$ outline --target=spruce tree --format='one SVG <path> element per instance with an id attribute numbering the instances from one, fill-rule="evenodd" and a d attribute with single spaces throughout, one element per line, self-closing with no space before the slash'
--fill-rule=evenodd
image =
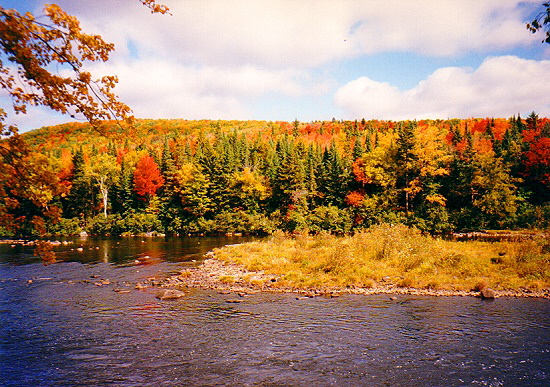
<path id="1" fill-rule="evenodd" d="M 328 206 L 332 205 L 340 207 L 343 207 L 345 197 L 349 189 L 349 185 L 351 181 L 351 166 L 339 151 L 333 140 L 330 147 L 326 149 L 323 154 L 322 167 L 318 187 L 319 192 L 322 194 L 322 204 Z"/>
<path id="2" fill-rule="evenodd" d="M 82 146 L 80 146 L 72 156 L 73 170 L 72 184 L 70 192 L 63 201 L 64 209 L 64 216 L 68 218 L 81 216 L 90 217 L 92 214 L 92 208 L 95 206 L 94 199 L 97 194 L 85 176 L 85 167 L 84 156 Z"/>

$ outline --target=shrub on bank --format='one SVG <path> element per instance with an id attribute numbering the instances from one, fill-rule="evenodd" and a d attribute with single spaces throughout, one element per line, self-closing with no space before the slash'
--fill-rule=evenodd
<path id="1" fill-rule="evenodd" d="M 163 228 L 162 224 L 158 218 L 157 214 L 138 212 L 129 212 L 126 216 L 122 218 L 119 224 L 120 229 L 125 233 L 134 234 L 146 233 L 155 231 L 162 232 Z"/>
<path id="2" fill-rule="evenodd" d="M 307 216 L 307 224 L 310 231 L 316 233 L 323 231 L 326 231 L 337 234 L 345 234 L 351 231 L 353 223 L 350 211 L 346 209 L 340 209 L 335 206 L 319 206 Z"/>
<path id="3" fill-rule="evenodd" d="M 196 221 L 189 224 L 187 231 L 191 233 L 219 234 L 236 233 L 246 233 L 266 235 L 272 233 L 274 229 L 274 224 L 264 215 L 256 213 L 250 213 L 240 210 L 228 211 L 218 214 L 212 219 L 208 219 L 200 218 Z"/>
<path id="4" fill-rule="evenodd" d="M 53 235 L 77 235 L 84 230 L 82 220 L 78 218 L 73 218 L 67 219 L 62 217 L 57 223 L 53 224 L 49 224 L 47 230 L 48 230 L 48 234 Z"/>
<path id="5" fill-rule="evenodd" d="M 122 227 L 122 216 L 119 214 L 113 214 L 106 217 L 100 214 L 90 219 L 86 224 L 86 232 L 91 234 L 106 235 L 119 235 L 124 231 Z"/>

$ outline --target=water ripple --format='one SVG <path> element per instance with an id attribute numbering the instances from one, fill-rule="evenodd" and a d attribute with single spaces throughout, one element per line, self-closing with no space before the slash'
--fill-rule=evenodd
<path id="1" fill-rule="evenodd" d="M 0 307 L 0 378 L 3 386 L 95 386 L 102 385 L 131 386 L 223 386 L 227 385 L 250 386 L 327 386 L 390 385 L 449 386 L 486 385 L 541 386 L 550 384 L 550 304 L 547 300 L 499 299 L 491 303 L 472 298 L 439 298 L 400 296 L 398 300 L 390 300 L 388 296 L 344 296 L 332 299 L 321 298 L 297 300 L 295 296 L 283 294 L 255 294 L 244 297 L 241 303 L 229 304 L 226 299 L 235 297 L 195 289 L 180 300 L 158 301 L 153 292 L 141 291 L 119 294 L 106 287 L 68 284 L 67 280 L 82 280 L 96 274 L 120 282 L 149 275 L 159 269 L 121 267 L 114 269 L 106 265 L 87 266 L 67 263 L 56 265 L 46 277 L 37 266 L 0 267 L 1 288 Z M 30 277 L 53 279 L 26 283 Z"/>

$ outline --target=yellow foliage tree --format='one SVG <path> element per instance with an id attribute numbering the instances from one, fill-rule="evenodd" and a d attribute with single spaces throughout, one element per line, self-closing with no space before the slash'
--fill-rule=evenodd
<path id="1" fill-rule="evenodd" d="M 195 216 L 204 216 L 211 208 L 212 202 L 208 195 L 208 190 L 210 183 L 206 175 L 195 165 L 191 163 L 187 163 L 182 165 L 180 169 L 175 174 L 174 179 L 176 183 L 174 189 L 180 196 L 184 209 L 189 213 Z"/>
<path id="2" fill-rule="evenodd" d="M 259 209 L 259 203 L 264 200 L 269 196 L 269 191 L 267 186 L 261 177 L 254 172 L 251 168 L 245 167 L 242 171 L 234 172 L 231 187 L 236 196 L 246 209 L 244 210 L 254 211 Z"/>

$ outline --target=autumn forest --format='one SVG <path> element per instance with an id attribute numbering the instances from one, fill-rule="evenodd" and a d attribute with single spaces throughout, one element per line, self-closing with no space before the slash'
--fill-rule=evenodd
<path id="1" fill-rule="evenodd" d="M 170 234 L 211 233 L 269 233 L 274 230 L 345 233 L 381 223 L 402 223 L 432 233 L 487 229 L 546 228 L 550 225 L 550 121 L 533 113 L 526 118 L 404 121 L 337 121 L 304 123 L 298 122 L 152 120 L 138 120 L 133 131 L 124 131 L 114 123 L 107 123 L 99 130 L 83 123 L 71 123 L 32 131 L 21 135 L 28 144 L 27 187 L 41 200 L 30 200 L 6 179 L 7 203 L 18 203 L 4 209 L 9 215 L 1 231 L 6 235 L 29 235 L 42 228 L 49 234 L 72 234 L 81 232 L 116 235 L 153 232 Z"/>

